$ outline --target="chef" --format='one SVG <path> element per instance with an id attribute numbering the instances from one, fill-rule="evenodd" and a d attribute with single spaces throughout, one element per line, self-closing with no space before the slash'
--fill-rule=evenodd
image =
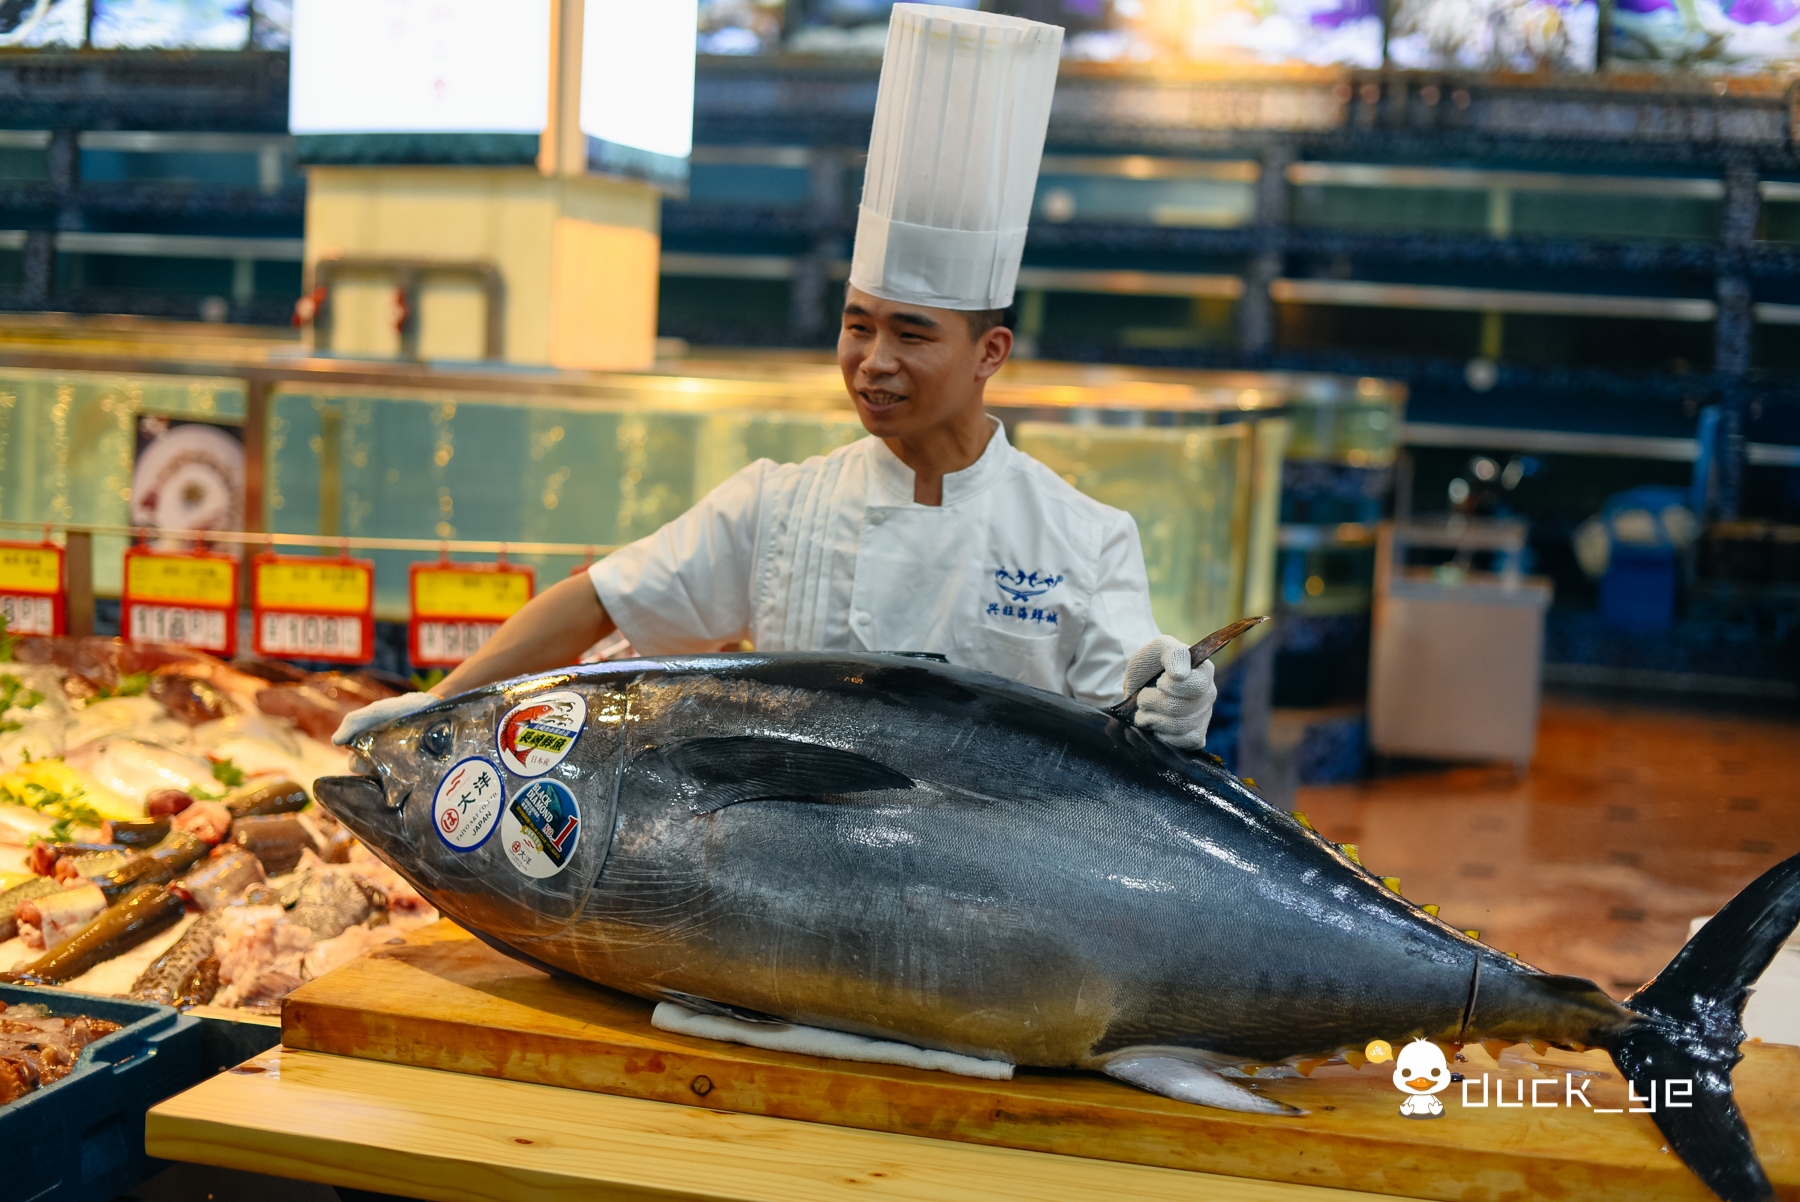
<path id="1" fill-rule="evenodd" d="M 336 742 L 470 688 L 568 664 L 616 630 L 645 655 L 709 652 L 748 639 L 760 651 L 927 652 L 1099 706 L 1143 686 L 1135 721 L 1177 747 L 1202 748 L 1216 695 L 1211 661 L 1192 667 L 1184 641 L 1158 633 L 1151 612 L 1142 550 L 1133 518 L 1084 495 L 1011 444 L 983 405 L 984 386 L 1006 362 L 1014 341 L 1003 317 L 1013 298 L 1058 66 L 1062 29 L 1021 19 L 929 5 L 896 4 L 892 12 L 837 353 L 846 387 L 870 438 L 799 464 L 752 463 L 716 488 L 683 516 L 536 597 L 432 691 L 380 701 L 345 718 Z"/>

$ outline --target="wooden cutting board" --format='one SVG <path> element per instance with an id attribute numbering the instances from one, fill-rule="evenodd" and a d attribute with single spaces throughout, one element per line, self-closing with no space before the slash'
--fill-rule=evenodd
<path id="1" fill-rule="evenodd" d="M 1646 1114 L 1604 1114 L 1564 1104 L 1572 1070 L 1595 1108 L 1625 1108 L 1625 1084 L 1604 1052 L 1535 1054 L 1521 1044 L 1494 1060 L 1472 1045 L 1456 1068 L 1470 1079 L 1474 1103 L 1485 1074 L 1494 1094 L 1531 1099 L 1536 1079 L 1539 1106 L 1464 1108 L 1457 1085 L 1444 1093 L 1445 1115 L 1427 1122 L 1403 1118 L 1387 1068 L 1328 1066 L 1312 1075 L 1256 1082 L 1257 1090 L 1309 1111 L 1297 1119 L 1237 1114 L 1169 1101 L 1091 1073 L 1022 1070 L 1011 1083 L 773 1052 L 663 1032 L 650 1026 L 650 1004 L 599 987 L 552 977 L 508 959 L 446 921 L 418 931 L 299 988 L 283 1005 L 283 1042 L 287 1047 L 731 1111 L 1135 1163 L 1424 1198 L 1485 1202 L 1532 1198 L 1708 1200 L 1712 1195 L 1664 1147 Z M 1800 1202 L 1800 1048 L 1751 1043 L 1735 1075 L 1736 1096 L 1781 1199 Z"/>

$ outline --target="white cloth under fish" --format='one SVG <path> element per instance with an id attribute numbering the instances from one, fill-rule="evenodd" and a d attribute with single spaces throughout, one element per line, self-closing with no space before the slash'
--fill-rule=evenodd
<path id="1" fill-rule="evenodd" d="M 984 1059 L 800 1025 L 778 1026 L 747 1022 L 727 1017 L 698 1013 L 671 1002 L 658 1003 L 652 1015 L 652 1025 L 663 1030 L 704 1038 L 745 1044 L 763 1049 L 855 1061 L 891 1064 L 993 1080 L 1011 1080 L 1014 1072 L 1013 1063 Z"/>

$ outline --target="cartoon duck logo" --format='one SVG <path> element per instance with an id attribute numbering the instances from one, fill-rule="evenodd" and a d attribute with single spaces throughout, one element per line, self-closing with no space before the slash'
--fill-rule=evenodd
<path id="1" fill-rule="evenodd" d="M 1436 1045 L 1424 1039 L 1418 1039 L 1402 1048 L 1398 1055 L 1393 1076 L 1394 1085 L 1408 1095 L 1398 1111 L 1402 1116 L 1419 1119 L 1440 1117 L 1444 1112 L 1443 1105 L 1435 1095 L 1451 1085 L 1451 1072 L 1442 1050 Z"/>

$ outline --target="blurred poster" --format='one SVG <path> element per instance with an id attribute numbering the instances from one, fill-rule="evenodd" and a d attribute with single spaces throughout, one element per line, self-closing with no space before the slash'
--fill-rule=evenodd
<path id="1" fill-rule="evenodd" d="M 239 50 L 249 45 L 250 24 L 244 0 L 93 0 L 92 40 L 94 47 L 114 49 L 148 48 Z"/>
<path id="2" fill-rule="evenodd" d="M 1132 22 L 1173 55 L 1194 60 L 1284 62 L 1376 68 L 1382 64 L 1382 35 L 1381 0 L 1141 0 L 1143 15 Z"/>
<path id="3" fill-rule="evenodd" d="M 1746 74 L 1800 64 L 1800 0 L 1615 0 L 1611 57 L 1615 62 Z"/>
<path id="4" fill-rule="evenodd" d="M 291 45 L 292 23 L 292 0 L 255 0 L 252 15 L 253 22 L 252 39 L 256 48 L 282 50 L 289 49 Z"/>
<path id="5" fill-rule="evenodd" d="M 779 52 L 780 48 L 785 0 L 700 0 L 697 13 L 697 52 L 703 54 L 726 55 L 749 55 Z"/>
<path id="6" fill-rule="evenodd" d="M 24 47 L 81 46 L 84 36 L 85 0 L 0 0 L 0 47 Z"/>
<path id="7" fill-rule="evenodd" d="M 237 427 L 148 415 L 139 417 L 129 516 L 132 525 L 152 529 L 215 530 L 242 530 L 244 517 L 245 455 L 242 431 Z"/>
<path id="8" fill-rule="evenodd" d="M 1592 72 L 1596 68 L 1599 22 L 1599 0 L 1391 0 L 1389 44 L 1390 64 L 1403 69 L 1449 69 L 1533 72 L 1537 71 Z"/>

